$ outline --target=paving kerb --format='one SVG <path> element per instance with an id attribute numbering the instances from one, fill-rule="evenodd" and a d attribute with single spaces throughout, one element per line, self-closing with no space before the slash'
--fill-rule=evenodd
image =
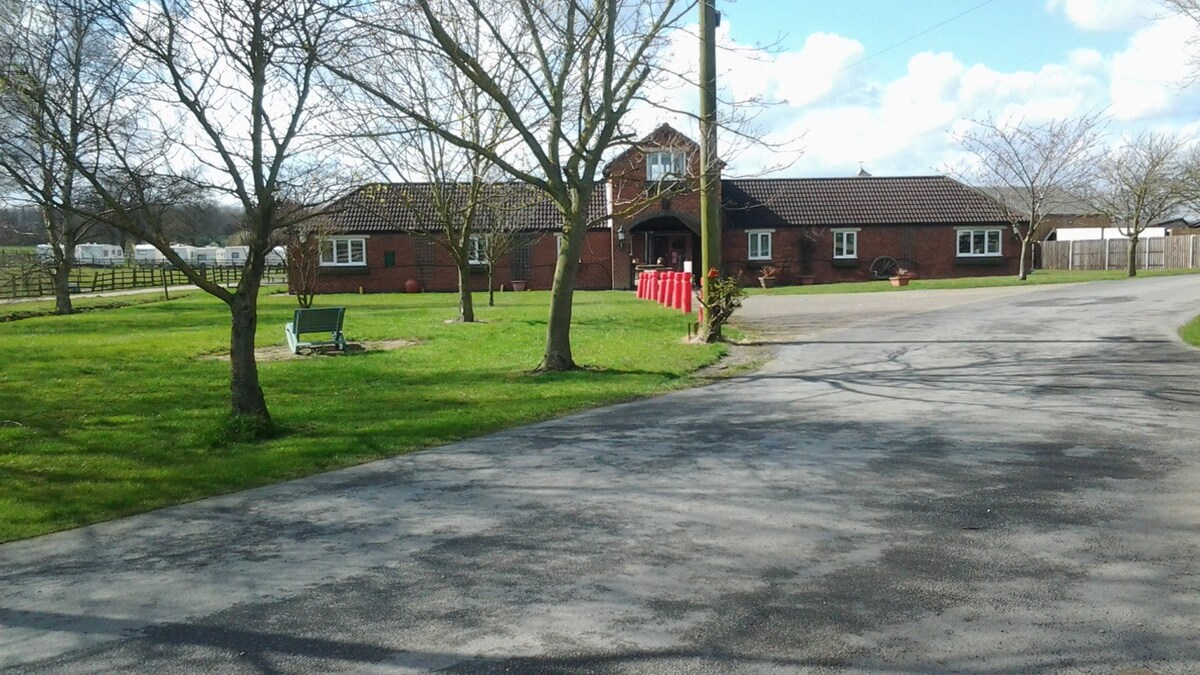
<path id="1" fill-rule="evenodd" d="M 1095 284 L 973 302 L 777 343 L 778 356 L 759 373 L 634 404 L 608 408 L 405 457 L 0 547 L 0 664 L 22 671 L 191 670 L 313 672 L 344 669 L 384 672 L 791 672 L 802 670 L 994 672 L 998 670 L 1114 671 L 1140 665 L 1181 673 L 1199 668 L 1197 615 L 1195 455 L 1200 357 L 1166 336 L 1200 297 L 1199 280 L 1179 278 L 1122 286 Z"/>

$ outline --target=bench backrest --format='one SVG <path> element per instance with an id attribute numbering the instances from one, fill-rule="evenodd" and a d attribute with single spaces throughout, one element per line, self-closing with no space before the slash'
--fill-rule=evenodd
<path id="1" fill-rule="evenodd" d="M 312 332 L 334 332 L 342 330 L 345 307 L 332 307 L 328 308 L 312 308 L 295 310 L 293 325 L 293 330 L 296 334 Z"/>

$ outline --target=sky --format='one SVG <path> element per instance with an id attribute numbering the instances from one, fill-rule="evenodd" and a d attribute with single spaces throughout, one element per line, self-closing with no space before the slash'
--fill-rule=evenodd
<path id="1" fill-rule="evenodd" d="M 1188 41 L 1200 28 L 1187 19 L 1170 15 L 1154 0 L 716 0 L 723 19 L 718 31 L 718 71 L 724 99 L 766 98 L 768 106 L 725 106 L 724 113 L 753 112 L 756 116 L 745 130 L 771 147 L 739 140 L 735 133 L 723 132 L 720 143 L 727 176 L 847 176 L 863 168 L 874 175 L 929 175 L 969 163 L 954 135 L 987 117 L 1035 123 L 1098 112 L 1109 116 L 1107 143 L 1145 130 L 1200 134 L 1200 84 L 1187 87 L 1194 49 Z M 679 33 L 667 57 L 673 69 L 693 68 L 698 50 L 694 33 Z M 696 133 L 694 120 L 645 109 L 638 114 L 638 128 L 668 121 L 691 135 Z M 684 86 L 665 93 L 670 105 L 695 111 L 697 94 Z"/>

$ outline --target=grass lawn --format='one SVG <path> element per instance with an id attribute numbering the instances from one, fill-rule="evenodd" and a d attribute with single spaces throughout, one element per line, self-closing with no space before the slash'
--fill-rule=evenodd
<path id="1" fill-rule="evenodd" d="M 1090 281 L 1127 279 L 1126 273 L 1117 270 L 1099 271 L 1074 271 L 1041 270 L 1033 272 L 1026 281 L 1020 281 L 1013 276 L 971 277 L 948 279 L 916 279 L 902 287 L 892 287 L 887 280 L 865 282 L 776 287 L 771 289 L 747 288 L 747 294 L 764 295 L 821 294 L 871 292 L 903 292 L 916 290 L 973 288 L 1086 282 Z M 1150 277 L 1200 273 L 1200 270 L 1140 270 L 1137 277 Z"/>
<path id="2" fill-rule="evenodd" d="M 1179 332 L 1184 341 L 1193 346 L 1200 347 L 1200 315 L 1182 327 Z"/>
<path id="3" fill-rule="evenodd" d="M 272 414 L 284 431 L 279 437 L 253 445 L 221 445 L 216 441 L 228 404 L 228 363 L 202 358 L 223 352 L 228 342 L 228 315 L 222 303 L 206 295 L 61 317 L 53 316 L 0 323 L 0 401 L 0 541 L 12 540 L 407 452 L 607 403 L 633 399 L 689 385 L 691 372 L 723 354 L 722 346 L 683 344 L 685 317 L 619 291 L 576 294 L 573 346 L 577 361 L 593 370 L 535 376 L 526 373 L 538 362 L 544 343 L 548 293 L 500 293 L 496 308 L 478 307 L 481 325 L 445 323 L 454 314 L 455 296 L 449 294 L 321 296 L 318 306 L 347 305 L 347 336 L 352 340 L 409 339 L 418 344 L 392 351 L 260 363 L 260 374 Z M 283 345 L 283 326 L 296 305 L 292 297 L 277 295 L 262 298 L 258 346 Z"/>

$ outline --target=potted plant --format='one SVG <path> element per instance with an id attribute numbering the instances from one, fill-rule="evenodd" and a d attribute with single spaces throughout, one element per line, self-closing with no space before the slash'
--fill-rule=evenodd
<path id="1" fill-rule="evenodd" d="M 513 291 L 525 291 L 527 287 L 527 280 L 512 280 L 511 283 Z"/>
<path id="2" fill-rule="evenodd" d="M 762 288 L 771 288 L 777 285 L 779 270 L 773 266 L 763 266 L 760 271 L 758 279 Z"/>
<path id="3" fill-rule="evenodd" d="M 889 278 L 892 286 L 895 287 L 906 286 L 915 275 L 908 269 L 901 267 L 896 270 L 896 275 Z"/>

